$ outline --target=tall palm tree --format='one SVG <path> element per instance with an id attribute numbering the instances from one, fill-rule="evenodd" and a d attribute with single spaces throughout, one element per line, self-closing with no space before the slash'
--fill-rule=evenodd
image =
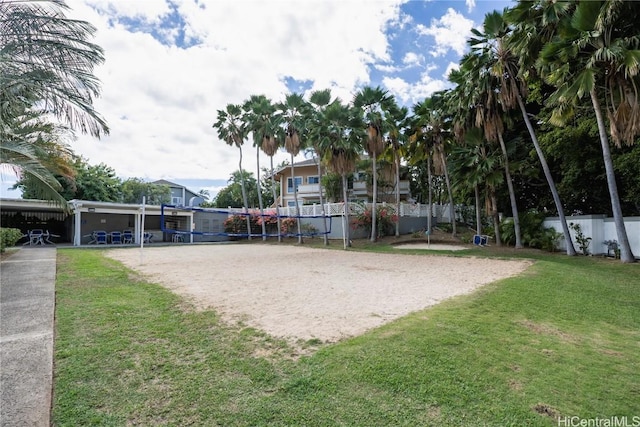
<path id="1" fill-rule="evenodd" d="M 437 93 L 414 106 L 414 113 L 417 117 L 419 130 L 423 135 L 422 139 L 428 143 L 431 148 L 434 171 L 436 175 L 444 176 L 448 194 L 449 202 L 449 211 L 452 228 L 452 236 L 457 237 L 457 230 L 455 214 L 455 209 L 450 179 L 447 166 L 446 151 L 445 145 L 448 143 L 451 135 L 447 127 L 446 118 L 444 113 L 445 107 L 445 100 L 442 93 Z"/>
<path id="2" fill-rule="evenodd" d="M 396 214 L 400 216 L 400 179 L 401 159 L 406 151 L 404 145 L 406 138 L 405 134 L 409 127 L 410 123 L 408 115 L 408 108 L 395 105 L 389 110 L 389 120 L 387 121 L 389 128 L 387 136 L 388 140 L 388 144 L 386 152 L 387 159 L 391 158 L 394 166 Z M 395 236 L 398 237 L 400 235 L 399 218 L 395 225 Z"/>
<path id="3" fill-rule="evenodd" d="M 250 217 L 248 211 L 248 202 L 244 174 L 242 167 L 242 146 L 248 133 L 245 127 L 243 117 L 243 110 L 241 106 L 236 104 L 228 104 L 225 110 L 217 110 L 217 119 L 213 126 L 217 131 L 218 137 L 229 145 L 238 147 L 239 153 L 239 170 L 241 178 L 240 182 L 247 228 L 248 240 L 251 240 L 251 228 Z"/>
<path id="4" fill-rule="evenodd" d="M 309 122 L 309 136 L 317 161 L 317 165 L 319 181 L 319 196 L 321 208 L 321 213 L 323 217 L 323 236 L 324 246 L 329 244 L 328 236 L 323 186 L 322 184 L 323 178 L 323 161 L 330 146 L 330 142 L 329 135 L 323 133 L 327 127 L 324 126 L 325 118 L 325 111 L 331 100 L 331 92 L 329 88 L 322 90 L 317 90 L 312 92 L 309 98 L 309 102 L 312 107 L 311 118 Z"/>
<path id="5" fill-rule="evenodd" d="M 408 165 L 415 168 L 423 166 L 426 162 L 427 168 L 427 181 L 428 199 L 427 201 L 429 208 L 427 223 L 427 231 L 430 233 L 432 229 L 432 210 L 433 194 L 432 187 L 433 183 L 432 174 L 432 165 L 433 149 L 429 133 L 429 129 L 425 123 L 423 118 L 415 112 L 419 105 L 414 106 L 414 115 L 409 117 L 408 143 L 406 147 L 407 159 Z"/>
<path id="6" fill-rule="evenodd" d="M 584 95 L 589 94 L 598 127 L 613 215 L 620 248 L 620 260 L 627 263 L 635 262 L 627 234 L 618 192 L 614 168 L 600 98 L 605 100 L 611 138 L 618 147 L 623 143 L 633 144 L 640 131 L 640 103 L 638 96 L 640 85 L 640 26 L 637 17 L 640 12 L 640 4 L 633 2 L 594 1 L 590 2 L 574 2 L 575 8 L 570 19 L 560 19 L 557 33 L 542 49 L 538 66 L 546 81 L 557 88 L 549 101 L 556 106 L 551 121 L 555 124 L 564 124 L 565 120 L 573 114 L 573 107 Z M 539 25 L 545 26 L 540 20 Z"/>
<path id="7" fill-rule="evenodd" d="M 296 93 L 286 94 L 284 103 L 279 103 L 277 107 L 280 111 L 281 117 L 281 122 L 285 129 L 284 147 L 291 157 L 291 176 L 293 188 L 296 213 L 298 242 L 299 244 L 303 243 L 300 219 L 301 212 L 297 196 L 297 187 L 295 173 L 294 158 L 300 151 L 303 146 L 303 138 L 306 131 L 306 123 L 309 107 L 302 95 Z"/>
<path id="8" fill-rule="evenodd" d="M 275 136 L 277 125 L 276 117 L 274 114 L 276 109 L 265 95 L 251 95 L 249 99 L 243 104 L 244 113 L 243 118 L 245 126 L 252 132 L 253 144 L 256 149 L 257 183 L 258 187 L 258 199 L 261 218 L 262 236 L 263 242 L 267 238 L 264 212 L 264 208 L 260 186 L 261 181 L 260 168 L 260 150 L 264 151 L 271 159 L 271 169 L 273 169 L 272 157 L 276 152 L 278 145 Z M 278 215 L 278 231 L 280 229 L 279 213 Z M 272 191 L 275 191 L 275 186 L 272 185 Z M 273 181 L 273 170 L 271 177 Z"/>
<path id="9" fill-rule="evenodd" d="M 504 125 L 503 118 L 504 112 L 498 96 L 499 80 L 491 74 L 483 60 L 487 58 L 486 55 L 478 55 L 474 52 L 464 56 L 461 62 L 460 70 L 451 73 L 450 80 L 457 83 L 456 92 L 458 96 L 454 97 L 461 102 L 456 107 L 463 112 L 462 126 L 471 126 L 470 120 L 466 117 L 470 114 L 474 117 L 473 126 L 481 127 L 484 131 L 485 138 L 492 143 L 499 142 L 503 157 L 503 166 L 511 205 L 515 236 L 515 249 L 523 248 L 518 210 L 509 161 L 508 151 L 504 139 Z"/>
<path id="10" fill-rule="evenodd" d="M 345 238 L 345 248 L 351 246 L 350 235 L 350 229 L 348 187 L 348 175 L 354 172 L 359 153 L 360 142 L 363 135 L 362 124 L 354 109 L 337 99 L 327 106 L 324 113 L 323 129 L 322 134 L 328 135 L 327 140 L 330 145 L 326 152 L 330 169 L 341 176 L 343 195 L 345 223 L 343 227 Z"/>
<path id="11" fill-rule="evenodd" d="M 54 116 L 71 129 L 98 137 L 109 132 L 106 122 L 93 108 L 93 99 L 100 94 L 100 83 L 93 73 L 94 67 L 104 62 L 103 49 L 89 41 L 96 29 L 89 23 L 66 18 L 64 13 L 67 7 L 63 0 L 48 1 L 7 1 L 0 3 L 0 94 L 0 122 L 4 123 L 0 128 L 0 148 L 3 152 L 2 162 L 18 175 L 31 176 L 41 184 L 42 196 L 61 203 L 61 197 L 46 170 L 48 166 L 34 152 L 29 146 L 42 137 L 51 142 L 51 136 L 61 137 L 62 126 L 46 137 L 42 135 L 52 129 L 45 122 L 48 115 Z M 66 156 L 63 142 L 57 142 L 62 151 L 50 154 L 60 159 Z M 34 132 L 40 136 L 34 139 Z"/>
<path id="12" fill-rule="evenodd" d="M 389 92 L 379 87 L 373 88 L 366 86 L 356 93 L 353 102 L 355 108 L 361 110 L 367 129 L 367 136 L 365 140 L 364 147 L 372 160 L 372 173 L 373 177 L 372 194 L 372 206 L 371 210 L 372 226 L 370 241 L 375 242 L 377 237 L 377 179 L 377 157 L 385 150 L 387 142 L 387 122 L 389 121 L 390 111 L 393 107 L 395 103 L 393 97 L 387 93 Z"/>
<path id="13" fill-rule="evenodd" d="M 513 51 L 513 46 L 509 44 L 508 37 L 510 30 L 501 13 L 494 11 L 486 15 L 483 26 L 483 33 L 476 29 L 471 29 L 474 36 L 467 41 L 472 48 L 472 53 L 486 57 L 484 61 L 490 73 L 499 80 L 499 97 L 501 105 L 507 110 L 519 107 L 524 121 L 534 146 L 553 197 L 565 239 L 567 255 L 574 256 L 576 255 L 561 201 L 555 183 L 543 152 L 539 144 L 523 99 L 527 94 L 527 86 L 521 75 L 517 56 Z"/>

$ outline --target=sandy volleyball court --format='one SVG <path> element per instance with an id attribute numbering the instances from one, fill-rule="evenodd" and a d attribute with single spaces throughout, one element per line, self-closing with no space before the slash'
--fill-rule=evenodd
<path id="1" fill-rule="evenodd" d="M 316 338 L 326 342 L 360 334 L 367 330 L 450 297 L 472 291 L 481 285 L 520 273 L 531 264 L 525 261 L 351 252 L 279 245 L 247 244 L 220 244 L 153 247 L 145 247 L 141 266 L 139 249 L 116 249 L 107 251 L 109 256 L 140 272 L 151 281 L 161 284 L 187 299 L 200 309 L 214 309 L 229 323 L 241 320 L 274 336 L 295 340 Z"/>

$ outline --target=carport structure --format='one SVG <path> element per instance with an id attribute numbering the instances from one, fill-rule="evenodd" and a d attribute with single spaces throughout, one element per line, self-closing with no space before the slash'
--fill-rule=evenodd
<path id="1" fill-rule="evenodd" d="M 101 202 L 78 200 L 73 200 L 69 202 L 72 208 L 74 220 L 73 241 L 73 246 L 81 246 L 91 243 L 93 233 L 98 230 L 110 233 L 114 231 L 133 230 L 134 234 L 134 243 L 139 245 L 143 224 L 144 215 L 144 231 L 153 234 L 155 241 L 171 241 L 171 236 L 162 230 L 168 229 L 190 231 L 194 222 L 193 211 L 172 209 L 165 209 L 163 218 L 161 206 L 151 205 L 123 204 L 107 202 Z M 189 242 L 193 243 L 193 236 L 189 235 Z"/>

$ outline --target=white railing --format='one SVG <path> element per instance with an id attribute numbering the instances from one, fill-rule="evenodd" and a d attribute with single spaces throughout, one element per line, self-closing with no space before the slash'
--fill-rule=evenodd
<path id="1" fill-rule="evenodd" d="M 299 210 L 295 207 L 282 207 L 278 208 L 280 216 L 295 216 L 299 215 L 305 217 L 315 217 L 324 215 L 329 216 L 341 216 L 344 212 L 344 203 L 328 203 L 324 205 L 324 213 L 321 204 L 305 205 L 301 205 Z M 443 211 L 443 207 L 439 205 L 434 205 L 430 210 L 428 204 L 412 203 L 406 203 L 400 203 L 399 217 L 428 217 L 431 210 L 432 216 L 441 216 Z M 371 208 L 371 203 L 349 203 L 349 215 L 360 213 L 364 207 Z M 385 206 L 395 212 L 396 207 L 396 203 L 390 203 L 380 202 L 377 206 Z M 228 210 L 230 215 L 243 212 L 243 208 L 229 208 Z M 276 215 L 276 208 L 264 208 L 264 214 Z M 250 213 L 258 213 L 258 209 L 250 209 Z"/>

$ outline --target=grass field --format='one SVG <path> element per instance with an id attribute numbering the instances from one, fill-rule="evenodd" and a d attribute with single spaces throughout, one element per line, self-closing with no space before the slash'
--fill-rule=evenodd
<path id="1" fill-rule="evenodd" d="M 322 426 L 423 425 L 446 426 L 555 426 L 562 417 L 600 418 L 640 416 L 640 265 L 625 265 L 611 260 L 498 249 L 483 250 L 482 256 L 516 256 L 536 259 L 536 263 L 521 276 L 491 284 L 470 295 L 459 297 L 410 315 L 358 337 L 334 344 L 302 343 L 318 350 L 300 358 L 292 347 L 255 329 L 222 324 L 214 311 L 193 312 L 183 300 L 158 285 L 141 280 L 136 274 L 104 256 L 101 250 L 58 250 L 58 260 L 53 421 L 58 426 L 97 425 L 215 425 L 227 426 L 292 425 Z M 362 250 L 393 251 L 389 245 L 364 245 Z"/>

